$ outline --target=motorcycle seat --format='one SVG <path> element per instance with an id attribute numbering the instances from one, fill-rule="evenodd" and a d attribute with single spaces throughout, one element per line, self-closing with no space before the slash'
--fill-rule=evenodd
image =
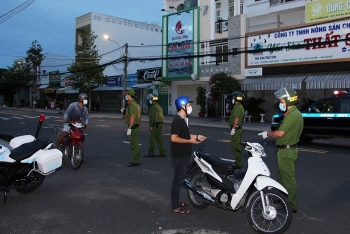
<path id="1" fill-rule="evenodd" d="M 34 154 L 36 152 L 41 149 L 43 149 L 51 143 L 51 141 L 46 138 L 42 138 L 35 140 L 35 141 L 23 144 L 16 148 L 11 151 L 10 157 L 18 162 L 19 162 L 24 159 L 28 158 Z"/>
<path id="2" fill-rule="evenodd" d="M 226 169 L 233 170 L 237 169 L 236 165 L 232 162 L 223 160 L 221 159 L 206 153 L 199 151 L 197 151 L 196 154 L 198 157 L 202 158 L 207 162 L 214 167 L 217 167 Z"/>

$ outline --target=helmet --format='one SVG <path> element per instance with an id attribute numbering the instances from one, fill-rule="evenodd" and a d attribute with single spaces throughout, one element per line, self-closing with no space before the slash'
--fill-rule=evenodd
<path id="1" fill-rule="evenodd" d="M 238 91 L 233 92 L 231 93 L 232 99 L 236 102 L 241 102 L 245 100 L 245 97 L 243 93 Z"/>
<path id="2" fill-rule="evenodd" d="M 175 101 L 175 103 L 176 109 L 180 109 L 183 105 L 187 105 L 189 103 L 193 103 L 193 99 L 192 101 L 191 98 L 187 96 L 179 96 Z"/>
<path id="3" fill-rule="evenodd" d="M 149 102 L 149 100 L 155 101 L 158 101 L 158 96 L 155 94 L 148 94 L 146 97 L 146 98 Z"/>
<path id="4" fill-rule="evenodd" d="M 86 98 L 87 100 L 88 96 L 84 93 L 83 93 L 79 94 L 78 100 L 79 99 L 80 100 L 84 98 Z"/>
<path id="5" fill-rule="evenodd" d="M 289 106 L 294 105 L 298 103 L 298 96 L 296 91 L 292 89 L 280 88 L 282 89 L 280 89 L 274 93 L 277 98 L 279 99 L 283 98 L 286 102 L 286 105 Z"/>

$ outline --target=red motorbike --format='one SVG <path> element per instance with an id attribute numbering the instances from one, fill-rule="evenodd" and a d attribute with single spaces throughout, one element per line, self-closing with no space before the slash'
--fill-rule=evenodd
<path id="1" fill-rule="evenodd" d="M 62 143 L 58 148 L 63 154 L 63 158 L 69 158 L 70 160 L 71 167 L 75 170 L 79 169 L 83 163 L 84 161 L 84 145 L 85 135 L 82 129 L 86 129 L 86 125 L 84 124 L 80 121 L 71 121 L 69 122 L 70 130 L 68 136 L 64 139 Z M 56 131 L 55 132 L 57 139 L 61 134 L 63 130 L 62 126 L 51 124 L 53 125 L 49 125 L 49 127 Z"/>

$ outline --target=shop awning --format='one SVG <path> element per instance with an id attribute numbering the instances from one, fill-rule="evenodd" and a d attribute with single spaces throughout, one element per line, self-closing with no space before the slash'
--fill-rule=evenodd
<path id="1" fill-rule="evenodd" d="M 350 88 L 350 72 L 330 72 L 328 73 L 318 73 L 310 74 L 305 81 L 306 83 L 306 89 L 339 89 Z"/>
<path id="2" fill-rule="evenodd" d="M 70 94 L 79 93 L 79 89 L 75 89 L 69 88 L 67 89 L 66 87 L 65 92 L 66 94 Z"/>
<path id="3" fill-rule="evenodd" d="M 133 84 L 132 88 L 145 89 L 151 89 L 153 88 L 153 84 L 151 83 L 142 83 L 134 85 Z"/>
<path id="4" fill-rule="evenodd" d="M 123 87 L 119 86 L 102 86 L 98 87 L 92 90 L 93 91 L 119 91 L 124 89 Z M 128 86 L 127 89 L 129 88 Z"/>
<path id="5" fill-rule="evenodd" d="M 45 89 L 50 86 L 48 85 L 50 84 L 43 84 L 41 85 L 37 88 L 38 90 Z"/>
<path id="6" fill-rule="evenodd" d="M 65 88 L 60 88 L 56 90 L 56 94 L 64 94 L 65 92 Z"/>
<path id="7" fill-rule="evenodd" d="M 61 88 L 60 86 L 56 86 L 54 87 L 50 87 L 45 89 L 45 93 L 56 93 L 54 92 Z"/>
<path id="8" fill-rule="evenodd" d="M 277 90 L 284 87 L 291 89 L 301 89 L 301 85 L 303 80 L 306 78 L 306 74 L 298 74 L 296 75 L 288 75 L 270 76 L 250 77 L 245 79 L 242 84 L 244 90 Z"/>

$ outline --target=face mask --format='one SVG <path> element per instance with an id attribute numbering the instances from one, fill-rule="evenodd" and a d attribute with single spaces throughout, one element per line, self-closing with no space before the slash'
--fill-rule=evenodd
<path id="1" fill-rule="evenodd" d="M 235 100 L 233 98 L 232 100 L 232 104 L 234 105 L 235 104 Z"/>
<path id="2" fill-rule="evenodd" d="M 128 97 L 126 96 L 125 95 L 125 100 L 128 101 Z"/>
<path id="3" fill-rule="evenodd" d="M 152 105 L 152 100 L 149 100 L 149 104 Z"/>
<path id="4" fill-rule="evenodd" d="M 190 107 L 187 107 L 187 115 L 191 114 L 192 112 L 192 106 L 188 106 Z"/>
<path id="5" fill-rule="evenodd" d="M 88 104 L 88 100 L 83 100 L 83 104 L 86 105 Z"/>
<path id="6" fill-rule="evenodd" d="M 280 110 L 284 112 L 285 110 L 286 112 L 286 107 L 284 107 L 284 106 L 281 102 L 279 105 Z"/>

